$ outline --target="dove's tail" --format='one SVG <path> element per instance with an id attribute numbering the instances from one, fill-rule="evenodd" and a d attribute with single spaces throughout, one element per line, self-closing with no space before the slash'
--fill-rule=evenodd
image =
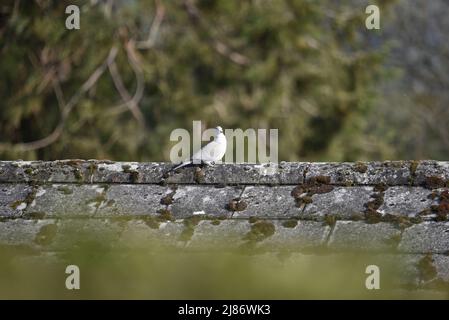
<path id="1" fill-rule="evenodd" d="M 170 169 L 167 173 L 172 172 L 178 169 L 188 165 L 192 163 L 192 161 L 187 161 L 182 163 L 178 165 L 177 165 Z"/>

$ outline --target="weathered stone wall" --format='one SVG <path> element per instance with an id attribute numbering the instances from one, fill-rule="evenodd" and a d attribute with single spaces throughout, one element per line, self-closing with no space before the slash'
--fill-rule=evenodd
<path id="1" fill-rule="evenodd" d="M 449 162 L 413 161 L 354 163 L 286 163 L 261 165 L 247 164 L 226 164 L 200 168 L 196 167 L 184 168 L 170 174 L 165 174 L 172 165 L 167 163 L 124 163 L 105 161 L 68 160 L 49 162 L 0 162 L 0 245 L 25 246 L 36 254 L 66 250 L 74 246 L 78 238 L 107 239 L 120 248 L 136 248 L 155 240 L 163 246 L 183 247 L 187 250 L 218 249 L 245 247 L 257 252 L 288 252 L 332 254 L 345 251 L 390 255 L 406 262 L 409 278 L 415 284 L 449 282 Z"/>

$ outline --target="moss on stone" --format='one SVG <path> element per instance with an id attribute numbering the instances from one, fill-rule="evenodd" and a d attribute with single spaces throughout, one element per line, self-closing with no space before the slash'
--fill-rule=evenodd
<path id="1" fill-rule="evenodd" d="M 422 217 L 418 216 L 414 217 L 410 217 L 409 219 L 410 223 L 414 224 L 418 224 L 423 222 L 423 221 Z"/>
<path id="2" fill-rule="evenodd" d="M 397 216 L 395 221 L 393 221 L 394 225 L 398 227 L 401 230 L 408 228 L 414 224 L 419 223 L 420 221 L 404 216 Z"/>
<path id="3" fill-rule="evenodd" d="M 22 202 L 23 204 L 23 201 L 21 200 L 17 200 L 9 204 L 10 207 L 14 210 L 15 210 L 19 207 Z"/>
<path id="4" fill-rule="evenodd" d="M 388 189 L 388 185 L 386 185 L 386 184 L 382 182 L 383 183 L 379 183 L 374 186 L 373 191 L 376 192 L 382 192 L 382 193 L 386 191 Z"/>
<path id="5" fill-rule="evenodd" d="M 79 168 L 75 168 L 73 171 L 73 176 L 74 174 L 75 179 L 78 183 L 82 183 L 84 181 L 84 177 L 80 169 Z"/>
<path id="6" fill-rule="evenodd" d="M 98 165 L 96 163 L 92 162 L 89 165 L 89 176 L 90 174 L 91 178 L 98 169 Z"/>
<path id="7" fill-rule="evenodd" d="M 73 190 L 67 186 L 59 186 L 57 189 L 57 190 L 66 195 L 72 194 L 73 192 Z"/>
<path id="8" fill-rule="evenodd" d="M 261 241 L 273 235 L 275 231 L 275 227 L 274 224 L 268 221 L 259 221 L 251 225 L 251 230 L 246 234 L 244 238 L 245 240 L 256 241 Z"/>
<path id="9" fill-rule="evenodd" d="M 195 215 L 188 217 L 183 220 L 183 222 L 185 226 L 191 226 L 193 227 L 199 224 L 199 223 L 202 219 L 202 217 L 198 215 Z"/>
<path id="10" fill-rule="evenodd" d="M 160 221 L 156 218 L 150 215 L 146 217 L 143 220 L 147 226 L 151 228 L 152 229 L 159 229 L 160 223 Z"/>
<path id="11" fill-rule="evenodd" d="M 53 240 L 56 235 L 57 231 L 57 227 L 56 224 L 49 224 L 41 227 L 39 231 L 34 240 L 35 243 L 39 245 L 45 246 L 50 244 Z"/>
<path id="12" fill-rule="evenodd" d="M 191 227 L 185 227 L 182 231 L 180 235 L 179 236 L 179 240 L 182 241 L 189 241 L 193 235 L 194 233 L 194 229 Z"/>
<path id="13" fill-rule="evenodd" d="M 160 203 L 163 205 L 167 205 L 167 206 L 172 204 L 174 200 L 173 197 L 173 193 L 171 193 L 167 195 L 162 198 L 161 197 Z"/>
<path id="14" fill-rule="evenodd" d="M 32 204 L 36 197 L 37 189 L 38 191 L 37 186 L 34 186 L 33 188 L 26 196 L 23 200 L 17 200 L 9 204 L 9 205 L 13 210 L 17 210 L 20 205 L 24 203 L 26 206 L 27 207 Z"/>
<path id="15" fill-rule="evenodd" d="M 305 196 L 304 196 L 300 198 L 301 200 L 304 204 L 308 204 L 313 203 L 313 199 L 312 196 L 307 195 Z"/>
<path id="16" fill-rule="evenodd" d="M 417 169 L 420 163 L 420 161 L 414 160 L 415 161 L 411 161 L 410 166 L 410 173 L 413 178 L 416 174 Z"/>
<path id="17" fill-rule="evenodd" d="M 193 235 L 195 226 L 202 220 L 200 216 L 195 215 L 184 219 L 183 221 L 184 225 L 184 228 L 181 233 L 179 237 L 179 240 L 184 241 L 189 241 Z"/>
<path id="18" fill-rule="evenodd" d="M 385 243 L 390 246 L 396 248 L 399 244 L 401 240 L 401 236 L 398 232 L 398 234 L 393 235 L 390 237 L 386 239 L 385 238 Z"/>
<path id="19" fill-rule="evenodd" d="M 257 222 L 259 219 L 257 217 L 251 216 L 248 221 L 250 222 L 248 223 L 252 223 L 250 224 Z"/>
<path id="20" fill-rule="evenodd" d="M 46 213 L 44 212 L 29 212 L 25 214 L 24 217 L 30 219 L 44 219 L 46 215 Z"/>
<path id="21" fill-rule="evenodd" d="M 296 199 L 301 197 L 301 195 L 305 193 L 305 190 L 302 185 L 297 185 L 299 186 L 294 187 L 291 192 L 291 196 Z"/>
<path id="22" fill-rule="evenodd" d="M 170 210 L 166 209 L 162 209 L 158 210 L 159 215 L 158 216 L 158 220 L 161 221 L 174 221 L 174 219 Z"/>
<path id="23" fill-rule="evenodd" d="M 290 194 L 295 199 L 296 207 L 300 208 L 304 205 L 309 204 L 313 202 L 312 196 L 316 194 L 322 194 L 331 192 L 335 188 L 329 184 L 331 180 L 329 176 L 316 176 L 310 178 L 304 183 L 297 186 L 293 188 Z"/>
<path id="24" fill-rule="evenodd" d="M 236 211 L 244 211 L 247 207 L 248 206 L 246 202 L 240 198 L 235 198 L 230 201 L 229 202 L 226 207 L 227 209 L 227 210 L 235 212 Z"/>
<path id="25" fill-rule="evenodd" d="M 354 182 L 355 181 L 349 180 L 345 180 L 344 182 L 344 186 L 346 187 L 350 187 L 355 185 Z"/>
<path id="26" fill-rule="evenodd" d="M 382 215 L 378 212 L 375 210 L 371 209 L 367 209 L 365 212 L 365 219 L 367 223 L 373 224 L 381 222 Z"/>
<path id="27" fill-rule="evenodd" d="M 380 207 L 384 202 L 384 198 L 383 193 L 372 194 L 372 196 L 370 196 L 374 199 L 368 202 L 364 205 L 367 209 L 372 211 L 373 210 L 375 211 L 380 208 Z"/>
<path id="28" fill-rule="evenodd" d="M 106 202 L 107 201 L 106 197 L 105 192 L 104 192 L 97 194 L 94 198 L 86 201 L 86 204 L 89 205 L 93 204 L 95 208 L 99 209 L 98 208 L 102 205 L 101 204 Z"/>
<path id="29" fill-rule="evenodd" d="M 435 220 L 438 221 L 446 221 L 448 220 L 449 212 L 449 191 L 446 190 L 439 193 L 435 193 L 435 197 L 438 199 L 438 204 L 434 205 L 431 206 L 430 209 L 432 213 L 436 214 L 436 216 Z"/>
<path id="30" fill-rule="evenodd" d="M 365 163 L 361 162 L 357 162 L 354 167 L 354 170 L 360 173 L 366 173 L 368 169 L 368 167 Z"/>
<path id="31" fill-rule="evenodd" d="M 420 274 L 420 278 L 425 281 L 427 281 L 433 279 L 437 276 L 437 271 L 434 265 L 433 264 L 433 259 L 431 255 L 432 254 L 427 254 L 422 258 L 421 258 L 417 265 Z"/>
<path id="32" fill-rule="evenodd" d="M 79 159 L 71 159 L 73 160 L 68 160 L 64 161 L 64 163 L 70 166 L 74 167 L 78 167 L 83 164 L 84 161 Z"/>
<path id="33" fill-rule="evenodd" d="M 429 176 L 428 178 L 427 176 L 423 185 L 425 188 L 430 189 L 435 189 L 442 188 L 446 186 L 446 181 L 443 179 L 437 176 Z"/>
<path id="34" fill-rule="evenodd" d="M 136 183 L 139 182 L 139 176 L 140 178 L 139 172 L 135 171 L 132 171 L 130 174 L 130 180 L 132 183 Z"/>
<path id="35" fill-rule="evenodd" d="M 351 215 L 350 220 L 357 221 L 363 220 L 364 218 L 364 216 L 363 215 L 358 213 L 355 213 Z"/>
<path id="36" fill-rule="evenodd" d="M 289 220 L 284 221 L 282 224 L 283 227 L 288 228 L 295 228 L 298 224 L 298 220 L 293 219 L 289 219 Z"/>
<path id="37" fill-rule="evenodd" d="M 383 218 L 381 213 L 377 211 L 382 205 L 384 202 L 384 193 L 388 187 L 385 183 L 381 183 L 374 186 L 373 191 L 376 192 L 372 194 L 371 197 L 372 200 L 364 204 L 365 209 L 364 213 L 366 222 L 369 223 L 377 223 L 381 222 Z"/>
<path id="38" fill-rule="evenodd" d="M 194 173 L 194 181 L 199 184 L 204 182 L 205 180 L 205 174 L 203 170 L 201 168 L 197 167 L 196 166 Z"/>
<path id="39" fill-rule="evenodd" d="M 331 226 L 331 227 L 335 226 L 336 223 L 338 219 L 336 215 L 332 215 L 326 214 L 324 217 L 324 221 L 325 225 Z"/>
<path id="40" fill-rule="evenodd" d="M 113 206 L 115 204 L 115 200 L 111 199 L 106 202 L 106 206 L 109 207 Z"/>
<path id="41" fill-rule="evenodd" d="M 122 168 L 123 172 L 128 174 L 130 182 L 135 183 L 139 182 L 139 178 L 140 176 L 138 171 L 134 170 L 132 170 L 130 165 L 125 164 L 121 166 L 123 167 Z"/>
<path id="42" fill-rule="evenodd" d="M 320 176 L 312 177 L 309 182 L 311 183 L 326 184 L 330 184 L 331 178 L 332 177 L 328 176 L 318 175 Z"/>

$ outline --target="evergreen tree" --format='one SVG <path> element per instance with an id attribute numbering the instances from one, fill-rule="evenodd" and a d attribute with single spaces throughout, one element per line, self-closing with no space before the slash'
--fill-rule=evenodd
<path id="1" fill-rule="evenodd" d="M 353 160 L 383 155 L 366 149 L 364 137 L 366 117 L 375 100 L 373 88 L 382 74 L 382 50 L 366 48 L 365 5 L 330 0 L 228 1 L 209 0 L 161 1 L 53 1 L 49 0 L 19 1 L 8 0 L 0 4 L 0 100 L 0 158 L 7 159 L 107 158 L 117 160 L 167 160 L 172 144 L 169 140 L 170 131 L 179 127 L 190 129 L 192 120 L 202 120 L 205 127 L 220 125 L 225 128 L 279 128 L 279 160 Z M 72 3 L 81 8 L 81 30 L 65 29 L 65 8 Z M 382 6 L 393 1 L 381 1 Z"/>

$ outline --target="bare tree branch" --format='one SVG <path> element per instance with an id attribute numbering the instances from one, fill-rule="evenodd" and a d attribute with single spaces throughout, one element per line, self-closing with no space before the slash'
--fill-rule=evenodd
<path id="1" fill-rule="evenodd" d="M 240 53 L 233 50 L 227 45 L 223 42 L 208 36 L 208 41 L 213 49 L 218 53 L 233 62 L 239 65 L 246 65 L 250 62 L 249 58 Z M 192 0 L 185 0 L 183 3 L 185 9 L 194 25 L 198 25 L 204 29 L 209 30 L 211 26 L 205 26 L 198 9 L 195 5 Z"/>
<path id="2" fill-rule="evenodd" d="M 141 62 L 138 57 L 137 53 L 135 49 L 135 44 L 133 40 L 130 40 L 125 46 L 129 62 L 135 74 L 137 83 L 136 90 L 134 95 L 132 99 L 138 103 L 142 99 L 144 91 L 144 74 Z"/>
<path id="3" fill-rule="evenodd" d="M 150 28 L 149 34 L 147 40 L 137 42 L 137 48 L 140 49 L 149 49 L 153 47 L 154 45 L 159 32 L 160 25 L 161 25 L 165 15 L 165 8 L 162 4 L 160 0 L 155 0 L 156 9 L 156 13 Z"/>
<path id="4" fill-rule="evenodd" d="M 111 63 L 115 60 L 118 50 L 116 47 L 112 47 L 110 50 L 108 55 L 104 62 L 93 72 L 87 80 L 71 98 L 67 104 L 60 106 L 61 116 L 59 123 L 52 133 L 46 137 L 35 141 L 15 144 L 5 143 L 0 143 L 0 150 L 14 149 L 20 152 L 32 151 L 43 148 L 57 141 L 62 133 L 67 117 L 86 92 L 95 84 Z M 59 93 L 55 92 L 59 103 L 61 101 L 58 97 Z"/>
<path id="5" fill-rule="evenodd" d="M 435 114 L 435 111 L 430 108 L 426 110 L 419 109 L 415 112 L 422 118 L 420 119 L 424 119 L 430 129 L 431 129 L 438 134 L 441 139 L 441 141 L 445 146 L 445 147 L 449 149 L 449 131 L 448 131 L 446 126 L 444 125 L 434 124 L 438 121 L 435 119 L 441 119 L 441 117 L 440 116 Z M 444 116 L 443 119 L 445 119 Z"/>
<path id="6" fill-rule="evenodd" d="M 139 100 L 132 97 L 129 93 L 124 84 L 115 62 L 108 65 L 109 71 L 115 86 L 122 99 L 134 117 L 142 128 L 146 126 L 143 114 L 141 112 L 138 103 L 143 93 L 143 75 L 141 71 L 138 67 L 135 59 L 137 59 L 133 54 L 130 48 L 133 44 L 128 43 L 126 46 L 127 51 L 129 60 L 132 67 L 136 74 L 137 82 L 137 87 L 135 97 L 139 98 Z"/>
<path id="7" fill-rule="evenodd" d="M 59 108 L 61 113 L 63 112 L 64 108 L 65 104 L 66 105 L 64 97 L 60 84 L 59 80 L 56 78 L 55 77 L 52 81 L 53 90 L 54 90 L 58 103 Z"/>

